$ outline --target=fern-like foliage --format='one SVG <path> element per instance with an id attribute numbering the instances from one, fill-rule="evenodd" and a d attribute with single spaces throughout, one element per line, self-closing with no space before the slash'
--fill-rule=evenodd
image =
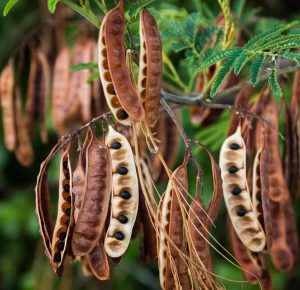
<path id="1" fill-rule="evenodd" d="M 133 22 L 137 18 L 139 14 L 142 9 L 150 4 L 156 0 L 140 0 L 133 3 L 130 3 L 129 6 L 128 14 L 129 18 L 128 20 L 129 22 Z"/>
<path id="2" fill-rule="evenodd" d="M 211 89 L 211 96 L 215 95 L 229 73 L 232 69 L 237 76 L 248 62 L 252 61 L 250 69 L 251 83 L 255 86 L 258 81 L 263 62 L 267 64 L 271 71 L 269 80 L 269 84 L 273 92 L 277 99 L 282 96 L 282 92 L 276 78 L 276 58 L 286 58 L 300 64 L 300 54 L 290 50 L 300 48 L 300 35 L 299 22 L 292 22 L 287 24 L 280 24 L 270 29 L 255 36 L 247 42 L 245 46 L 236 48 L 223 50 L 211 55 L 197 67 L 199 72 L 217 63 L 221 63 L 218 72 L 214 78 Z"/>
<path id="3" fill-rule="evenodd" d="M 8 0 L 6 4 L 3 11 L 3 16 L 6 16 L 15 5 L 18 1 L 19 0 Z"/>

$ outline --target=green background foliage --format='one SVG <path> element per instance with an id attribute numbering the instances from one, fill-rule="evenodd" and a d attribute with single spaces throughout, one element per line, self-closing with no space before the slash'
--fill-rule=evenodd
<path id="1" fill-rule="evenodd" d="M 25 168 L 18 164 L 13 154 L 6 150 L 3 143 L 3 131 L 0 127 L 0 289 L 7 290 L 16 289 L 25 290 L 50 289 L 73 290 L 88 289 L 126 289 L 130 290 L 139 289 L 152 290 L 159 289 L 156 264 L 142 265 L 138 262 L 140 244 L 138 236 L 131 244 L 120 265 L 114 269 L 111 281 L 104 283 L 82 276 L 78 263 L 72 268 L 66 267 L 63 280 L 54 276 L 44 254 L 35 213 L 34 198 L 34 187 L 40 164 L 57 140 L 54 132 L 50 128 L 50 142 L 46 145 L 42 145 L 37 136 L 34 140 L 35 162 L 30 168 Z M 151 10 L 157 19 L 160 27 L 165 52 L 172 64 L 164 67 L 165 80 L 186 93 L 194 92 L 197 71 L 204 61 L 215 55 L 221 48 L 222 31 L 216 26 L 212 25 L 220 10 L 217 0 L 157 0 L 150 4 Z M 267 0 L 263 1 L 248 1 L 236 0 L 232 2 L 235 21 L 240 17 L 240 22 L 245 38 L 250 39 L 255 35 L 282 23 L 300 18 L 300 1 Z M 43 23 L 37 0 L 10 1 L 6 7 L 4 15 L 13 3 L 17 2 L 8 15 L 0 18 L 0 71 L 12 53 L 19 47 L 30 32 Z M 196 126 L 191 126 L 189 109 L 184 108 L 182 112 L 182 120 L 188 135 L 208 146 L 217 158 L 220 146 L 225 137 L 230 115 L 228 111 L 224 112 L 216 123 L 202 129 Z M 217 84 L 213 85 L 213 91 L 217 91 L 224 77 L 232 68 L 238 73 L 250 58 L 241 56 L 245 50 L 235 50 L 235 54 L 225 54 L 223 58 L 227 59 L 219 73 Z M 217 274 L 233 280 L 244 280 L 239 270 L 213 252 L 214 260 L 214 269 Z M 212 191 L 212 178 L 209 160 L 203 151 L 195 148 L 194 152 L 204 171 L 204 198 L 207 203 Z M 285 274 L 276 273 L 273 269 L 275 289 L 299 289 L 300 281 L 300 269 L 298 265 L 294 279 Z M 223 203 L 213 233 L 220 243 L 227 247 L 227 235 L 224 222 L 227 215 Z M 251 54 L 253 60 L 247 71 L 254 85 L 257 81 L 257 76 L 266 56 L 260 49 Z M 56 159 L 48 175 L 54 203 L 56 198 L 58 163 Z M 135 40 L 138 40 L 138 31 L 136 7 L 132 5 L 127 14 Z M 227 289 L 258 289 L 258 287 L 224 280 L 220 280 Z M 274 77 L 276 69 L 271 65 L 270 85 L 279 97 L 281 92 Z M 277 52 L 286 58 L 299 58 L 286 50 Z M 4 10 L 7 1 L 0 1 L 0 11 Z M 298 205 L 297 215 L 298 225 L 300 221 L 300 210 Z M 200 35 L 197 28 L 200 24 L 204 28 Z M 214 43 L 206 44 L 214 35 Z M 112 1 L 106 1 L 109 7 L 113 6 Z M 191 191 L 193 191 L 193 179 L 191 179 Z M 288 95 L 290 88 L 284 88 Z M 159 185 L 161 191 L 166 185 Z M 300 41 L 296 36 L 293 41 Z M 48 122 L 51 128 L 50 115 Z M 54 5 L 58 1 L 50 1 Z M 182 145 L 181 158 L 184 151 Z"/>

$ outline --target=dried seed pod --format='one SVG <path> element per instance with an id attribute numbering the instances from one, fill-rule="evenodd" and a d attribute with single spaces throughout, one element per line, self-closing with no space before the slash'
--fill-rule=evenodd
<path id="1" fill-rule="evenodd" d="M 179 248 L 182 252 L 186 253 L 186 246 L 184 232 L 184 227 L 185 213 L 181 207 L 185 205 L 184 199 L 187 199 L 188 191 L 187 160 L 173 172 L 172 177 L 162 198 L 159 206 L 158 219 L 166 232 L 177 248 Z M 190 289 L 190 284 L 188 270 L 186 263 L 180 255 L 177 249 L 172 244 L 167 241 L 167 235 L 161 229 L 158 238 L 158 258 L 160 282 L 162 289 L 174 289 L 176 286 L 176 280 L 178 279 L 182 289 Z M 171 264 L 171 259 L 172 259 L 177 277 L 174 277 L 174 270 Z"/>
<path id="2" fill-rule="evenodd" d="M 237 131 L 226 139 L 223 144 L 220 153 L 220 161 L 221 175 L 223 182 L 223 189 L 226 206 L 233 226 L 239 238 L 248 249 L 254 252 L 260 252 L 265 248 L 266 242 L 266 238 L 261 226 L 254 212 L 247 183 L 246 172 L 246 149 L 244 141 L 241 135 L 241 127 L 238 127 Z"/>
<path id="3" fill-rule="evenodd" d="M 104 243 L 104 248 L 109 257 L 116 258 L 122 256 L 125 252 L 129 244 L 133 228 L 137 215 L 139 200 L 139 196 L 138 181 L 134 158 L 132 150 L 128 141 L 124 136 L 116 131 L 110 126 L 109 131 L 106 137 L 106 146 L 109 148 L 112 159 L 113 185 L 113 192 L 111 200 L 111 217 Z"/>
<path id="4" fill-rule="evenodd" d="M 126 63 L 124 42 L 125 20 L 123 9 L 123 1 L 120 1 L 116 7 L 107 13 L 101 25 L 99 39 L 99 68 L 101 79 L 108 105 L 112 111 L 117 120 L 125 125 L 129 125 L 127 115 L 135 121 L 143 121 L 145 113 L 141 102 L 131 81 L 129 71 Z"/>
<path id="5" fill-rule="evenodd" d="M 70 52 L 67 46 L 64 46 L 59 52 L 57 56 L 55 61 L 53 73 L 52 92 L 52 119 L 55 127 L 59 134 L 64 135 L 67 131 L 68 108 L 69 104 L 68 99 L 69 81 L 70 77 L 69 70 L 70 65 L 71 67 L 70 60 Z"/>
<path id="6" fill-rule="evenodd" d="M 156 21 L 149 11 L 145 8 L 141 11 L 140 20 L 140 57 L 139 66 L 138 89 L 140 96 L 144 102 L 145 116 L 145 121 L 150 128 L 154 128 L 158 120 L 160 104 L 160 95 L 162 72 L 162 46 L 159 32 Z"/>
<path id="7" fill-rule="evenodd" d="M 86 257 L 87 262 L 90 269 L 94 275 L 98 280 L 109 280 L 110 276 L 110 271 L 107 257 L 103 247 L 101 240 L 94 248 Z"/>
<path id="8" fill-rule="evenodd" d="M 73 232 L 72 246 L 72 250 L 75 256 L 83 256 L 87 254 L 95 247 L 98 242 L 103 230 L 108 211 L 112 180 L 111 167 L 111 160 L 109 150 L 100 143 L 94 135 L 91 138 L 86 150 L 85 189 L 84 197 Z"/>
<path id="9" fill-rule="evenodd" d="M 69 154 L 70 144 L 67 149 L 63 153 L 60 164 L 59 188 L 58 207 L 56 221 L 53 233 L 51 247 L 52 264 L 55 271 L 62 267 L 69 243 L 70 226 L 72 223 L 73 210 L 72 189 L 72 173 Z"/>
<path id="10" fill-rule="evenodd" d="M 15 150 L 16 144 L 16 132 L 14 116 L 15 118 L 14 95 L 14 67 L 11 61 L 4 69 L 1 74 L 0 79 L 0 90 L 1 100 L 2 114 L 4 134 L 4 142 L 7 149 L 11 151 Z"/>
<path id="11" fill-rule="evenodd" d="M 263 290 L 269 290 L 273 289 L 272 277 L 269 271 L 262 255 L 257 254 L 250 251 L 245 247 L 236 234 L 228 218 L 227 226 L 229 233 L 229 237 L 232 250 L 241 267 L 244 271 L 243 270 L 243 274 L 248 282 L 255 284 L 258 284 L 257 277 L 261 284 Z"/>

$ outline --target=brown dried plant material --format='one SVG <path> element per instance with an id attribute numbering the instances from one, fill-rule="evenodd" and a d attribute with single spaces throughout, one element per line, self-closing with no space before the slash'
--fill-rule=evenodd
<path id="1" fill-rule="evenodd" d="M 149 11 L 145 8 L 141 11 L 140 20 L 140 58 L 139 65 L 138 88 L 139 94 L 144 103 L 145 115 L 145 121 L 150 128 L 154 128 L 159 118 L 160 99 L 160 95 L 162 72 L 162 46 L 159 32 L 156 21 Z"/>
<path id="2" fill-rule="evenodd" d="M 11 151 L 15 150 L 16 144 L 16 132 L 14 116 L 15 118 L 14 94 L 14 67 L 13 62 L 10 62 L 4 69 L 1 74 L 0 79 L 0 91 L 1 99 L 2 115 L 4 134 L 4 142 L 7 149 Z"/>
<path id="3" fill-rule="evenodd" d="M 125 25 L 125 20 L 123 8 L 123 1 L 120 1 L 116 7 L 107 13 L 101 25 L 99 39 L 99 68 L 101 79 L 108 105 L 119 122 L 127 119 L 127 114 L 135 121 L 144 121 L 145 113 L 142 104 L 134 87 L 131 81 L 129 70 L 126 64 L 124 41 Z M 122 123 L 128 126 L 128 121 Z"/>
<path id="4" fill-rule="evenodd" d="M 65 257 L 68 251 L 70 231 L 70 225 L 72 224 L 73 210 L 72 203 L 73 205 L 72 194 L 72 173 L 69 154 L 70 148 L 70 144 L 63 153 L 60 163 L 59 185 L 58 206 L 56 221 L 52 237 L 51 250 L 52 264 L 56 273 L 61 268 L 62 268 Z"/>
<path id="5" fill-rule="evenodd" d="M 233 228 L 229 219 L 228 218 L 227 227 L 229 233 L 229 237 L 232 250 L 241 267 L 243 270 L 243 274 L 246 280 L 250 283 L 254 284 L 258 284 L 258 278 L 263 290 L 269 290 L 273 289 L 272 277 L 267 267 L 267 265 L 263 256 L 259 254 L 251 252 L 245 247 L 236 234 Z"/>
<path id="6" fill-rule="evenodd" d="M 75 256 L 83 256 L 89 253 L 97 244 L 103 231 L 108 210 L 109 204 L 112 180 L 111 160 L 109 150 L 96 138 L 91 131 L 92 136 L 86 150 L 85 188 L 84 193 L 84 197 L 73 232 L 72 246 L 72 250 Z"/>
<path id="7" fill-rule="evenodd" d="M 111 216 L 104 243 L 105 250 L 109 257 L 118 258 L 124 254 L 129 244 L 134 224 L 137 216 L 139 200 L 139 191 L 138 180 L 133 153 L 130 145 L 127 139 L 121 134 L 116 131 L 110 126 L 109 131 L 106 137 L 106 146 L 109 148 L 112 160 L 112 167 L 113 177 L 112 181 L 113 185 L 113 191 L 111 199 Z"/>
<path id="8" fill-rule="evenodd" d="M 64 46 L 59 52 L 57 56 L 55 61 L 53 73 L 52 92 L 52 119 L 55 127 L 57 131 L 60 135 L 67 133 L 68 129 L 67 125 L 69 104 L 68 99 L 68 93 L 70 82 L 69 84 L 70 79 L 69 68 L 71 66 L 70 59 L 70 51 L 68 47 Z"/>
<path id="9" fill-rule="evenodd" d="M 166 190 L 161 199 L 159 207 L 158 218 L 163 229 L 159 229 L 159 234 L 157 238 L 158 248 L 158 259 L 160 282 L 162 288 L 168 290 L 177 288 L 179 282 L 181 289 L 190 289 L 190 283 L 187 264 L 183 257 L 180 256 L 178 249 L 184 253 L 186 253 L 186 242 L 184 232 L 185 213 L 184 208 L 185 201 L 188 195 L 187 159 L 186 158 L 182 165 L 177 168 L 173 173 Z M 169 238 L 173 243 L 170 243 L 167 238 L 167 234 Z M 175 244 L 176 248 L 172 245 Z"/>
<path id="10" fill-rule="evenodd" d="M 226 207 L 233 226 L 239 238 L 248 249 L 254 252 L 260 252 L 265 248 L 266 242 L 266 238 L 262 228 L 254 212 L 247 182 L 246 171 L 246 149 L 244 141 L 241 135 L 241 127 L 239 126 L 236 132 L 225 140 L 220 151 L 220 161 L 221 175 L 223 182 L 223 190 Z"/>
<path id="11" fill-rule="evenodd" d="M 109 280 L 110 276 L 110 270 L 108 261 L 106 253 L 105 253 L 102 241 L 100 241 L 94 248 L 86 257 L 86 258 L 89 268 L 94 275 L 97 279 L 102 281 L 105 280 Z"/>
<path id="12" fill-rule="evenodd" d="M 16 143 L 16 147 L 15 152 L 17 160 L 24 166 L 29 166 L 32 164 L 34 156 L 33 150 L 30 142 L 30 138 L 24 122 L 21 105 L 20 93 L 19 88 L 16 88 L 15 93 L 15 122 L 17 138 Z"/>

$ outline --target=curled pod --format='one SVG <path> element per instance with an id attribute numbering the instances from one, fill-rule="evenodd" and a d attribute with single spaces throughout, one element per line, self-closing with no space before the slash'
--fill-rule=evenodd
<path id="1" fill-rule="evenodd" d="M 125 22 L 123 7 L 123 1 L 120 1 L 117 6 L 106 14 L 101 26 L 99 40 L 99 70 L 101 75 L 101 79 L 109 106 L 111 108 L 113 104 L 113 95 L 115 95 L 114 102 L 118 106 L 112 110 L 118 121 L 123 119 L 127 114 L 135 121 L 143 121 L 145 114 L 142 104 L 134 87 L 131 81 L 129 70 L 126 64 L 125 49 L 124 44 Z M 106 93 L 110 90 L 109 94 Z"/>
<path id="2" fill-rule="evenodd" d="M 243 244 L 238 237 L 235 232 L 233 228 L 229 219 L 227 221 L 227 227 L 229 234 L 230 245 L 234 255 L 239 263 L 243 271 L 243 275 L 248 282 L 254 284 L 258 284 L 257 278 L 261 285 L 263 290 L 273 290 L 273 284 L 272 277 L 262 255 L 249 251 Z"/>
<path id="3" fill-rule="evenodd" d="M 178 249 L 186 254 L 186 245 L 184 233 L 185 212 L 184 210 L 185 204 L 188 194 L 187 158 L 180 167 L 178 167 L 173 173 L 166 190 L 162 198 L 158 214 L 158 218 L 164 230 L 159 229 L 158 242 L 158 254 L 159 272 L 161 287 L 164 289 L 174 289 L 178 280 L 182 289 L 190 289 L 190 283 L 187 265 L 183 257 L 179 254 Z M 173 243 L 169 243 L 166 235 L 167 233 L 168 237 Z M 175 244 L 176 248 L 172 245 Z"/>
<path id="4" fill-rule="evenodd" d="M 51 96 L 52 104 L 52 118 L 55 128 L 59 134 L 64 135 L 68 130 L 67 125 L 68 113 L 67 115 L 69 105 L 68 98 L 69 83 L 70 79 L 69 68 L 71 66 L 70 59 L 70 51 L 68 47 L 64 46 L 59 52 L 55 60 L 53 73 L 52 90 Z"/>
<path id="5" fill-rule="evenodd" d="M 103 231 L 107 215 L 109 204 L 112 180 L 111 167 L 111 160 L 109 151 L 91 132 L 92 136 L 86 150 L 85 181 L 84 197 L 81 206 L 73 232 L 72 245 L 72 250 L 75 256 L 83 256 L 89 253 L 97 244 Z"/>
<path id="6" fill-rule="evenodd" d="M 145 116 L 145 121 L 150 128 L 154 128 L 158 120 L 160 104 L 160 95 L 162 72 L 162 46 L 159 32 L 156 21 L 149 11 L 145 8 L 141 11 L 140 20 L 140 58 L 139 65 L 138 88 L 139 94 L 144 102 Z"/>
<path id="7" fill-rule="evenodd" d="M 73 210 L 72 189 L 72 173 L 69 154 L 70 148 L 70 144 L 67 149 L 63 153 L 60 164 L 59 189 L 58 203 L 58 207 L 56 221 L 55 226 L 53 231 L 51 247 L 52 264 L 55 271 L 62 267 L 69 243 L 70 226 L 72 223 Z"/>
<path id="8" fill-rule="evenodd" d="M 255 157 L 253 166 L 252 185 L 252 200 L 254 212 L 258 219 L 261 225 L 264 230 L 266 236 L 267 246 L 269 250 L 272 243 L 272 231 L 270 211 L 269 189 L 268 174 L 268 151 L 265 145 L 259 150 L 258 150 Z"/>
<path id="9" fill-rule="evenodd" d="M 129 244 L 134 224 L 137 216 L 139 200 L 139 191 L 138 180 L 133 153 L 130 145 L 127 139 L 121 134 L 116 131 L 110 126 L 109 131 L 106 137 L 106 146 L 109 148 L 112 160 L 112 167 L 113 177 L 112 181 L 113 185 L 113 191 L 111 201 L 111 217 L 105 239 L 104 244 L 105 250 L 109 257 L 116 258 L 122 256 L 125 252 Z"/>
<path id="10" fill-rule="evenodd" d="M 220 153 L 220 163 L 221 175 L 223 183 L 223 190 L 226 207 L 233 226 L 238 236 L 242 242 L 250 251 L 259 252 L 265 248 L 266 242 L 266 238 L 262 228 L 254 212 L 248 187 L 246 173 L 246 147 L 243 139 L 241 135 L 241 127 L 239 126 L 235 133 L 227 138 L 223 144 Z"/>
<path id="11" fill-rule="evenodd" d="M 4 69 L 1 74 L 0 79 L 0 94 L 1 98 L 2 116 L 3 122 L 4 138 L 4 142 L 7 149 L 11 151 L 15 150 L 16 144 L 16 138 L 15 117 L 14 94 L 14 66 L 11 61 Z"/>
<path id="12" fill-rule="evenodd" d="M 94 248 L 86 257 L 87 262 L 91 271 L 97 279 L 102 281 L 107 280 L 109 280 L 110 276 L 110 270 L 108 261 L 106 253 L 105 253 L 103 245 L 101 241 L 94 246 Z"/>

